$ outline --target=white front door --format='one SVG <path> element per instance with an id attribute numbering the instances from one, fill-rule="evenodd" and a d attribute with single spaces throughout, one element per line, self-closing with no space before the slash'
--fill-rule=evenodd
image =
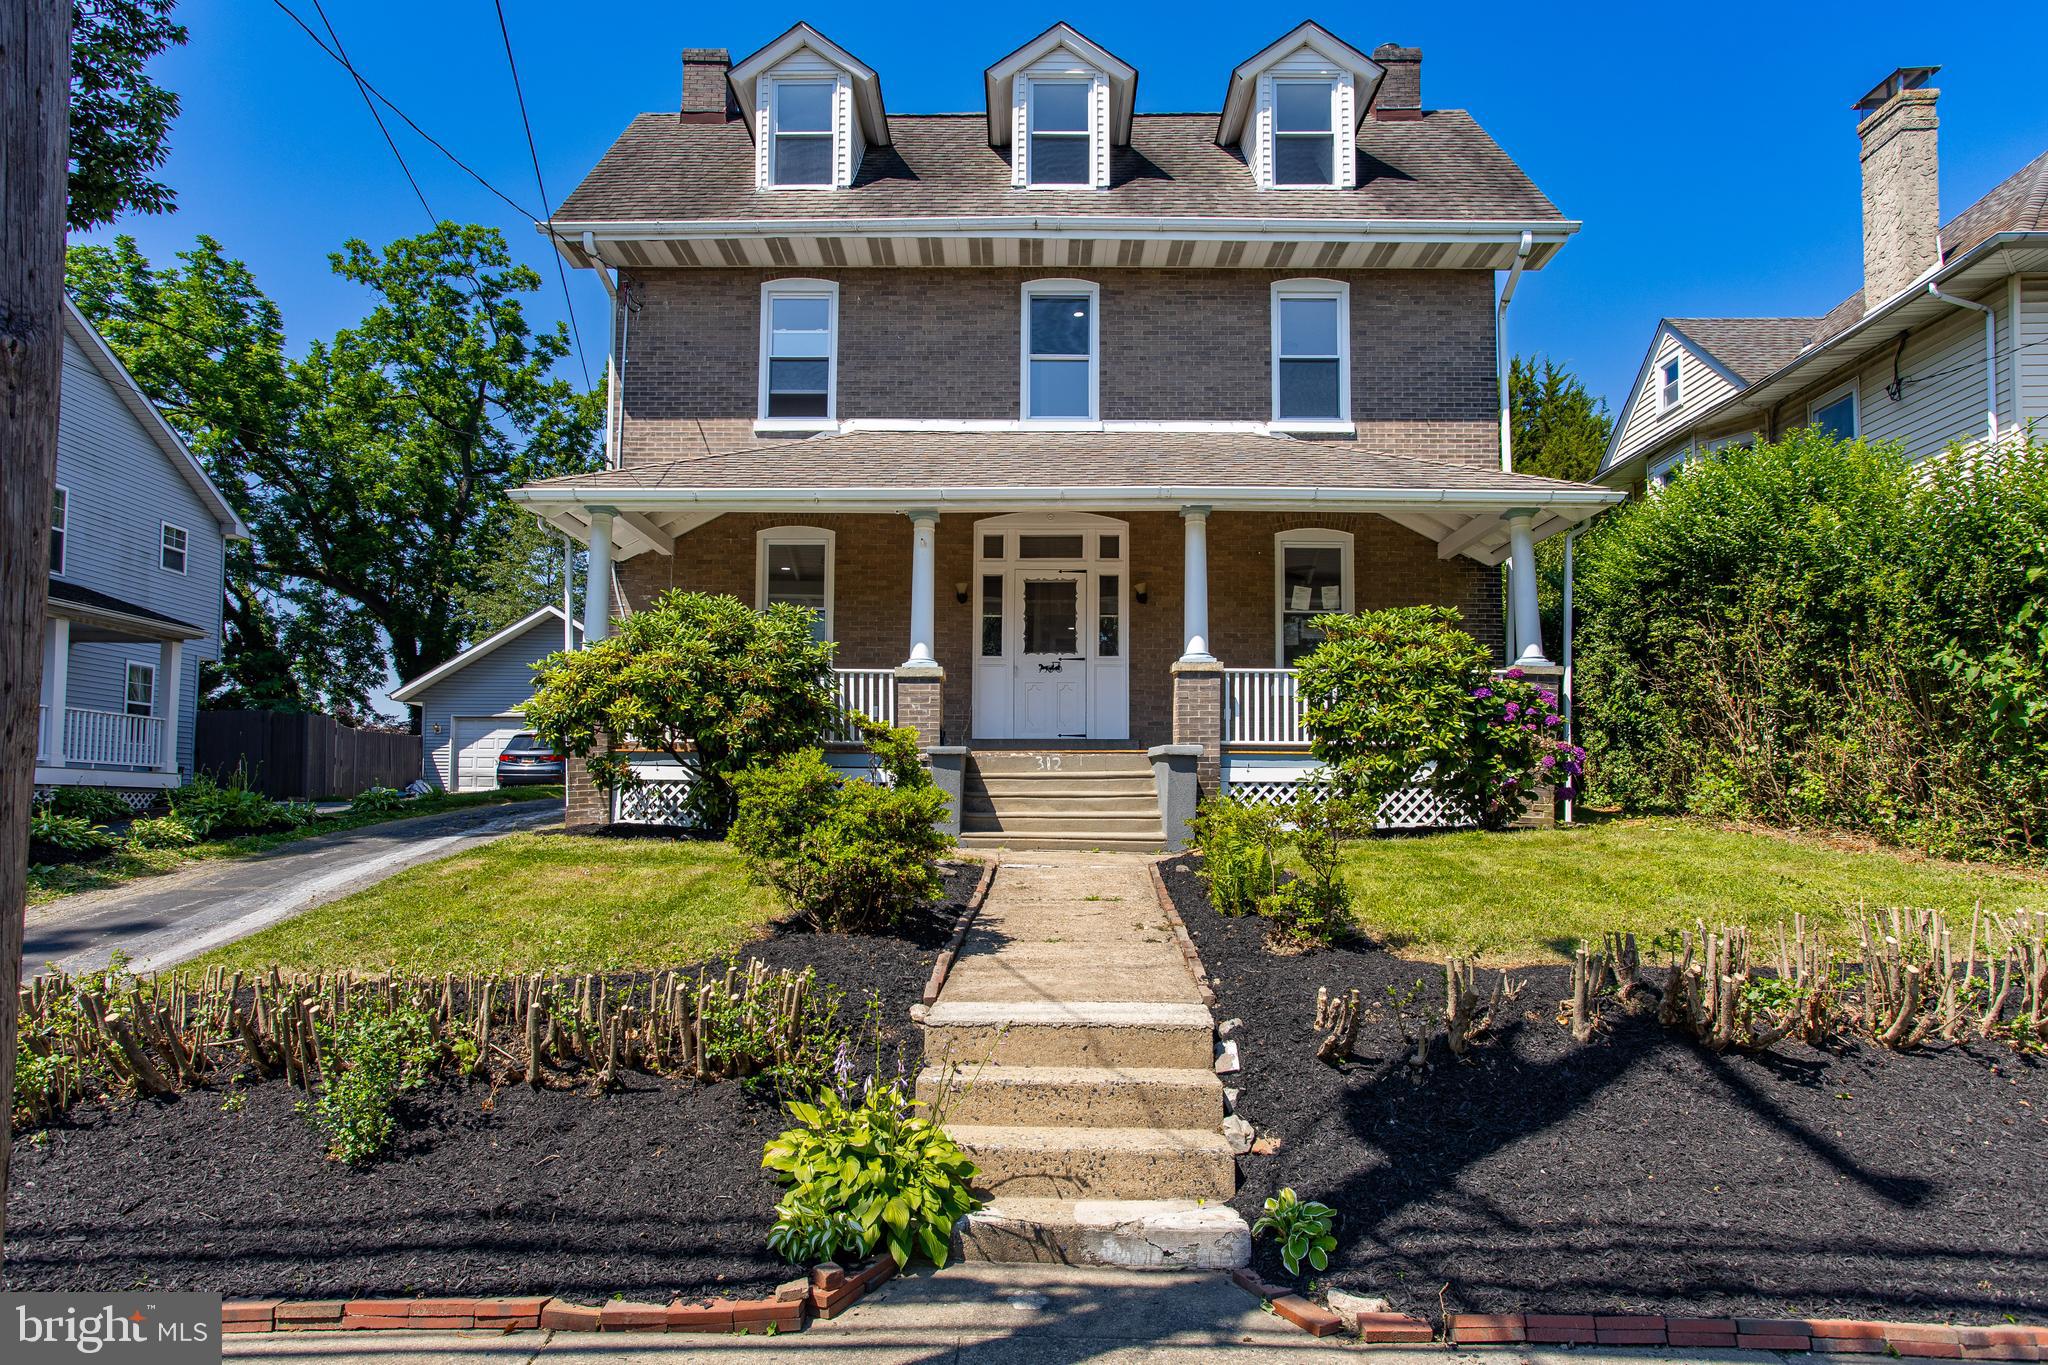
<path id="1" fill-rule="evenodd" d="M 1080 738 L 1088 735 L 1087 704 L 1088 660 L 1082 637 L 1082 588 L 1086 575 L 1078 572 L 1048 575 L 1017 573 L 1018 594 L 1015 702 L 1016 712 L 1015 736 L 1021 738 Z"/>

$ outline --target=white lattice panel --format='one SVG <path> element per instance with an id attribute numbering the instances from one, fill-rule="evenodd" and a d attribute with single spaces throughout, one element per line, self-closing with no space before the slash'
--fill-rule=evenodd
<path id="1" fill-rule="evenodd" d="M 1385 830 L 1406 830 L 1465 827 L 1474 822 L 1426 785 L 1414 785 L 1395 793 L 1382 803 L 1374 827 Z M 1294 799 L 1298 785 L 1312 775 L 1314 768 L 1295 765 L 1276 765 L 1267 769 L 1251 765 L 1240 765 L 1235 776 L 1226 764 L 1225 789 L 1230 796 L 1258 805 L 1285 805 Z"/>
<path id="2" fill-rule="evenodd" d="M 685 770 L 671 768 L 652 773 L 642 772 L 643 785 L 615 792 L 613 818 L 615 823 L 680 827 L 688 827 L 694 823 L 688 812 L 687 801 L 692 780 Z"/>

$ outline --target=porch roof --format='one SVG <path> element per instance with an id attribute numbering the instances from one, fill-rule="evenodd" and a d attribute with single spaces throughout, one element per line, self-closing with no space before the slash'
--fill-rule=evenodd
<path id="1" fill-rule="evenodd" d="M 190 640 L 205 637 L 205 629 L 81 585 L 51 578 L 46 585 L 46 614 L 68 618 L 75 623 L 70 637 L 74 643 L 146 640 Z"/>
<path id="2" fill-rule="evenodd" d="M 863 430 L 761 444 L 726 452 L 544 480 L 511 495 L 548 523 L 580 536 L 593 506 L 619 512 L 619 555 L 669 551 L 674 537 L 724 511 L 1008 510 L 1052 506 L 1114 510 L 1311 510 L 1378 513 L 1437 542 L 1441 558 L 1462 554 L 1490 564 L 1507 557 L 1509 529 L 1501 514 L 1513 509 L 1534 509 L 1537 539 L 1561 532 L 1621 500 L 1618 492 L 1589 485 L 1369 450 L 1352 441 L 1316 441 L 1260 432 L 1111 430 Z"/>

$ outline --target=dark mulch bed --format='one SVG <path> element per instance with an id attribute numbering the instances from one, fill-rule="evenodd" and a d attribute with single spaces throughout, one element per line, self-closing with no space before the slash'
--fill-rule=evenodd
<path id="1" fill-rule="evenodd" d="M 2042 1321 L 2048 1307 L 2048 1067 L 1992 1043 L 1896 1057 L 1868 1047 L 1831 1054 L 1792 1044 L 1764 1057 L 1716 1056 L 1665 1033 L 1652 1012 L 1615 1019 L 1609 1032 L 1581 1046 L 1554 1019 L 1569 971 L 1533 968 L 1506 1036 L 1464 1064 L 1440 1056 L 1419 1082 L 1410 1080 L 1385 993 L 1424 980 L 1422 1000 L 1442 1007 L 1442 969 L 1397 958 L 1361 941 L 1315 955 L 1279 956 L 1263 949 L 1261 921 L 1217 916 L 1188 857 L 1166 866 L 1165 880 L 1213 979 L 1219 1019 L 1240 1018 L 1241 1112 L 1279 1151 L 1242 1158 L 1237 1206 L 1250 1220 L 1283 1185 L 1338 1209 L 1339 1250 L 1322 1283 L 1388 1296 L 1401 1311 L 1653 1312 L 1696 1315 L 1866 1317 L 1899 1320 Z M 1314 1060 L 1313 1005 L 1319 987 L 1352 988 L 1383 1006 L 1361 1031 L 1358 1062 L 1341 1071 Z M 1287 1279 L 1271 1240 L 1260 1240 L 1256 1268 L 1274 1282 Z"/>
<path id="2" fill-rule="evenodd" d="M 79 1111 L 43 1134 L 17 1136 L 4 1283 L 11 1290 L 155 1287 L 253 1297 L 557 1294 L 587 1300 L 756 1295 L 793 1273 L 764 1249 L 778 1189 L 759 1167 L 762 1145 L 785 1126 L 775 1101 L 732 1083 L 709 1085 L 624 1072 L 620 1089 L 600 1096 L 580 1082 L 557 1090 L 451 1082 L 407 1098 L 403 1133 L 392 1157 L 362 1170 L 333 1163 L 296 1105 L 301 1093 L 279 1082 L 245 1086 L 239 1109 L 223 1113 L 223 1089 Z M 820 979 L 843 987 L 851 1019 L 871 990 L 881 998 L 887 1072 L 900 1056 L 909 1076 L 921 1062 L 921 1037 L 909 1018 L 954 917 L 980 875 L 979 863 L 949 868 L 945 903 L 895 937 L 821 936 L 787 924 L 739 953 L 779 968 L 816 967 Z"/>

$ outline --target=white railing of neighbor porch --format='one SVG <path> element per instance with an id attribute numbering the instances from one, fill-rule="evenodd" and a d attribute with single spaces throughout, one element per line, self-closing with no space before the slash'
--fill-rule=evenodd
<path id="1" fill-rule="evenodd" d="M 161 763 L 163 726 L 161 718 L 82 708 L 65 709 L 62 758 L 69 763 L 154 768 Z"/>
<path id="2" fill-rule="evenodd" d="M 1306 746 L 1308 738 L 1304 724 L 1295 671 L 1287 668 L 1230 668 L 1225 670 L 1225 702 L 1226 714 L 1224 742 L 1229 745 Z"/>
<path id="3" fill-rule="evenodd" d="M 879 723 L 894 725 L 894 669 L 834 669 L 838 703 L 843 709 L 858 712 Z M 830 739 L 841 742 L 854 742 L 862 738 L 856 728 L 848 724 L 836 728 Z"/>

